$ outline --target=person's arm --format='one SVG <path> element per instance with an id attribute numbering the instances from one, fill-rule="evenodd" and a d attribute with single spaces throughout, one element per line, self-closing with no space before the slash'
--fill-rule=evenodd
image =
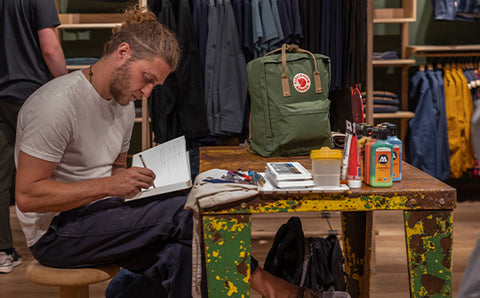
<path id="1" fill-rule="evenodd" d="M 112 167 L 112 175 L 115 175 L 120 173 L 126 170 L 127 168 L 127 161 L 126 163 L 127 156 L 127 152 L 123 152 L 125 153 L 120 153 L 115 161 L 113 162 Z"/>
<path id="2" fill-rule="evenodd" d="M 38 30 L 39 40 L 42 54 L 51 74 L 55 77 L 57 77 L 68 73 L 65 60 L 64 54 L 61 46 L 57 38 L 54 26 Z"/>
<path id="3" fill-rule="evenodd" d="M 94 201 L 109 196 L 132 196 L 144 189 L 149 188 L 153 183 L 155 176 L 151 170 L 145 168 L 135 167 L 123 170 L 109 177 L 87 180 L 79 182 L 68 183 L 64 183 L 52 180 L 51 176 L 58 163 L 43 160 L 19 151 L 16 181 L 16 203 L 18 208 L 23 212 L 62 212 Z M 116 161 L 123 157 L 119 157 Z"/>

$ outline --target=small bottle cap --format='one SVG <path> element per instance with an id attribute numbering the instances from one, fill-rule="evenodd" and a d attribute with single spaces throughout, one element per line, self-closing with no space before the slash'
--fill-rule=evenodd
<path id="1" fill-rule="evenodd" d="M 359 139 L 363 137 L 364 135 L 364 129 L 365 125 L 362 123 L 360 124 L 355 124 L 355 131 L 357 135 L 357 136 Z"/>
<path id="2" fill-rule="evenodd" d="M 397 128 L 395 124 L 389 123 L 388 122 L 387 127 L 389 132 L 388 133 L 389 136 L 396 136 L 397 132 Z"/>
<path id="3" fill-rule="evenodd" d="M 374 127 L 373 129 L 372 127 L 372 131 L 371 135 L 372 139 L 377 139 L 378 137 L 379 132 L 379 128 L 378 127 Z"/>
<path id="4" fill-rule="evenodd" d="M 348 180 L 348 186 L 351 188 L 361 188 L 362 183 L 361 179 L 359 180 Z"/>
<path id="5" fill-rule="evenodd" d="M 370 125 L 366 125 L 364 128 L 364 135 L 368 137 L 371 137 L 373 132 L 373 127 Z"/>
<path id="6" fill-rule="evenodd" d="M 378 130 L 378 132 L 377 139 L 382 140 L 386 140 L 388 135 L 388 129 L 385 127 L 380 127 Z"/>
<path id="7" fill-rule="evenodd" d="M 335 149 L 331 149 L 327 147 L 321 147 L 321 149 L 317 150 L 312 150 L 310 156 L 311 159 L 342 159 L 343 155 L 341 150 Z"/>

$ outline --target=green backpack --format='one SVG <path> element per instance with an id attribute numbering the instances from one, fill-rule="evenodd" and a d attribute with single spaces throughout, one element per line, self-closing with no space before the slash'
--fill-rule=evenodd
<path id="1" fill-rule="evenodd" d="M 247 65 L 248 87 L 251 100 L 250 131 L 249 141 L 251 150 L 255 153 L 265 157 L 304 155 L 309 154 L 311 150 L 320 148 L 324 146 L 332 147 L 332 141 L 329 114 L 330 102 L 328 98 L 330 82 L 330 58 L 320 54 L 313 54 L 294 45 L 283 44 L 281 48 L 271 52 L 263 57 L 252 60 Z M 277 51 L 281 51 L 282 55 L 268 55 Z M 287 50 L 294 53 L 286 53 Z"/>

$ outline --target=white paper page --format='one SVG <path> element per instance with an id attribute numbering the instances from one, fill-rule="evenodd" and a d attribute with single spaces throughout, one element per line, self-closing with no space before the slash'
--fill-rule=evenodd
<path id="1" fill-rule="evenodd" d="M 182 136 L 136 154 L 132 158 L 132 166 L 144 167 L 139 157 L 140 153 L 141 154 L 145 162 L 147 168 L 151 169 L 156 175 L 154 183 L 157 186 L 172 184 L 181 181 L 186 181 L 190 179 L 190 171 L 188 161 L 188 154 L 186 158 L 186 144 L 185 137 Z"/>

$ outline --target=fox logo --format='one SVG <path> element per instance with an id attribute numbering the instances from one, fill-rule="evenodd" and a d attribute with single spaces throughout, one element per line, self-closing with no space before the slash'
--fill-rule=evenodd
<path id="1" fill-rule="evenodd" d="M 307 74 L 301 73 L 299 73 L 295 75 L 293 79 L 293 84 L 295 88 L 298 92 L 304 93 L 304 92 L 308 91 L 311 85 L 311 81 Z"/>

